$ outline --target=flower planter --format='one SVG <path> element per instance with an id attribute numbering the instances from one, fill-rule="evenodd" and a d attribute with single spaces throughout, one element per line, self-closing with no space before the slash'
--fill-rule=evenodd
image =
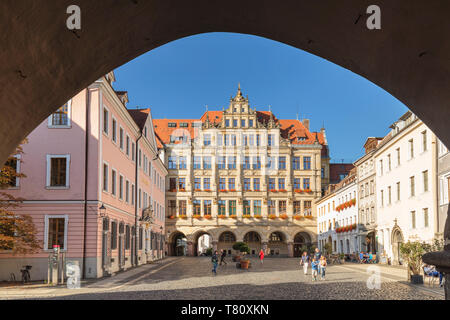
<path id="1" fill-rule="evenodd" d="M 232 259 L 233 262 L 240 262 L 241 258 L 241 256 L 239 255 L 234 255 Z"/>
<path id="2" fill-rule="evenodd" d="M 242 259 L 240 260 L 241 268 L 242 269 L 247 269 L 249 268 L 250 260 L 244 259 L 246 260 Z"/>

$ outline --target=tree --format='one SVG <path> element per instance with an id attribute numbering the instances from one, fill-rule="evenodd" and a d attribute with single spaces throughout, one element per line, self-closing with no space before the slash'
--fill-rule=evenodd
<path id="1" fill-rule="evenodd" d="M 250 253 L 250 249 L 246 243 L 244 242 L 237 242 L 233 244 L 233 249 L 238 251 L 242 253 L 246 253 L 248 254 Z"/>
<path id="2" fill-rule="evenodd" d="M 442 241 L 435 239 L 432 244 L 427 243 L 418 241 L 403 243 L 400 246 L 400 252 L 406 261 L 409 268 L 413 275 L 418 275 L 421 273 L 422 265 L 422 256 L 426 253 L 434 251 L 443 247 L 442 245 Z"/>
<path id="3" fill-rule="evenodd" d="M 13 154 L 8 159 L 8 160 L 0 171 L 0 250 L 10 250 L 15 254 L 23 254 L 32 253 L 37 251 L 42 247 L 36 237 L 36 229 L 30 215 L 17 215 L 12 209 L 16 208 L 24 200 L 20 198 L 16 198 L 9 193 L 4 191 L 8 188 L 16 185 L 16 179 L 27 177 L 22 173 L 16 172 L 17 156 L 23 154 L 22 146 L 19 146 Z"/>

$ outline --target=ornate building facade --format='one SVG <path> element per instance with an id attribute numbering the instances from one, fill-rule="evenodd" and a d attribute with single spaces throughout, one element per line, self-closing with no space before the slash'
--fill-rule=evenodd
<path id="1" fill-rule="evenodd" d="M 302 247 L 317 243 L 316 228 L 315 203 L 329 183 L 329 161 L 328 148 L 324 128 L 319 132 L 309 132 L 309 120 L 278 120 L 271 111 L 258 111 L 250 107 L 248 97 L 244 97 L 239 86 L 236 96 L 231 98 L 229 106 L 221 111 L 208 111 L 198 120 L 153 120 L 161 156 L 169 171 L 166 182 L 166 200 L 167 214 L 166 223 L 169 255 L 178 255 L 185 251 L 180 245 L 182 238 L 187 240 L 187 255 L 196 255 L 198 238 L 206 233 L 211 236 L 213 249 L 223 249 L 231 253 L 233 242 L 244 241 L 248 243 L 252 254 L 257 254 L 262 247 L 270 256 L 298 256 Z"/>

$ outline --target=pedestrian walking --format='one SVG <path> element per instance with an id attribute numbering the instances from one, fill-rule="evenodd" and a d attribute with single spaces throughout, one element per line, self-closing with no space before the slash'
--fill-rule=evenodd
<path id="1" fill-rule="evenodd" d="M 213 267 L 212 271 L 214 274 L 215 276 L 217 273 L 217 271 L 216 271 L 218 263 L 218 255 L 217 257 L 218 252 L 216 250 L 212 256 L 211 260 Z"/>
<path id="2" fill-rule="evenodd" d="M 319 262 L 322 255 L 321 250 L 320 252 L 319 248 L 316 248 L 314 254 L 314 258 L 317 259 L 315 260 Z M 320 263 L 318 267 L 318 271 L 320 274 Z"/>
<path id="3" fill-rule="evenodd" d="M 321 276 L 321 280 L 325 280 L 325 275 L 326 271 L 327 263 L 325 256 L 321 256 L 320 265 Z"/>
<path id="4" fill-rule="evenodd" d="M 261 249 L 259 255 L 260 261 L 262 265 L 263 263 L 264 257 L 264 253 L 263 249 Z"/>
<path id="5" fill-rule="evenodd" d="M 302 254 L 300 261 L 300 265 L 303 266 L 303 270 L 305 275 L 307 275 L 308 266 L 310 261 L 310 258 L 306 251 Z"/>
<path id="6" fill-rule="evenodd" d="M 220 260 L 220 264 L 221 266 L 224 262 L 225 264 L 226 266 L 227 264 L 227 262 L 225 260 L 226 254 L 227 256 L 226 250 L 223 250 L 222 248 L 221 253 Z"/>
<path id="7" fill-rule="evenodd" d="M 311 261 L 312 277 L 312 281 L 317 281 L 317 279 L 319 268 L 319 262 L 314 256 L 312 263 Z"/>

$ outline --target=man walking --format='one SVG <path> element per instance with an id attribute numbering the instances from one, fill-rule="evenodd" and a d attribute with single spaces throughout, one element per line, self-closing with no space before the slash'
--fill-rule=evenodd
<path id="1" fill-rule="evenodd" d="M 213 267 L 212 271 L 214 274 L 215 276 L 217 273 L 217 271 L 216 271 L 218 263 L 218 258 L 217 253 L 218 253 L 216 250 L 212 256 L 211 260 Z"/>
<path id="2" fill-rule="evenodd" d="M 226 254 L 227 256 L 226 250 L 223 250 L 222 248 L 221 252 L 220 261 L 220 265 L 222 265 L 222 263 L 226 263 L 224 264 L 227 265 L 227 262 L 225 260 Z"/>

